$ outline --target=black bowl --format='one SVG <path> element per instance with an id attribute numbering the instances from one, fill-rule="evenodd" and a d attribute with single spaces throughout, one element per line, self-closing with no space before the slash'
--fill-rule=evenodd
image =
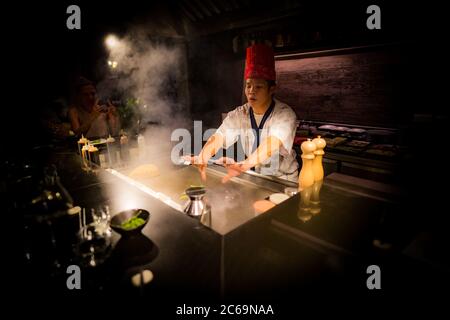
<path id="1" fill-rule="evenodd" d="M 111 223 L 110 225 L 113 230 L 120 234 L 124 236 L 134 235 L 135 234 L 139 234 L 148 222 L 150 217 L 150 213 L 143 209 L 133 209 L 129 210 L 123 211 L 117 214 L 111 219 Z M 138 217 L 144 219 L 144 223 L 138 226 L 133 229 L 124 229 L 122 226 L 123 223 L 133 217 Z"/>

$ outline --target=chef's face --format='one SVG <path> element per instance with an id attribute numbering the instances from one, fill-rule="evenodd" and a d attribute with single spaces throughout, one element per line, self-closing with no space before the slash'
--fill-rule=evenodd
<path id="1" fill-rule="evenodd" d="M 97 101 L 97 93 L 95 87 L 92 85 L 86 85 L 81 88 L 79 94 L 81 106 L 86 109 L 89 110 L 94 107 Z"/>
<path id="2" fill-rule="evenodd" d="M 272 98 L 275 88 L 275 86 L 273 85 L 269 87 L 269 84 L 267 80 L 263 79 L 250 78 L 246 79 L 245 86 L 245 92 L 248 103 L 253 107 L 264 107 L 269 104 Z"/>

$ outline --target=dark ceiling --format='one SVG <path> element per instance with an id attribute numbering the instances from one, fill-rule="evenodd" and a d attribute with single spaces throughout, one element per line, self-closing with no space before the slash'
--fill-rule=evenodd
<path id="1" fill-rule="evenodd" d="M 322 38 L 329 40 L 331 45 L 338 45 L 347 39 L 354 42 L 359 42 L 363 40 L 367 42 L 393 42 L 415 37 L 420 29 L 407 23 L 413 9 L 409 6 L 404 6 L 390 2 L 381 1 L 383 28 L 375 32 L 367 29 L 366 24 L 367 15 L 366 10 L 371 1 L 350 2 L 317 0 L 313 1 L 297 0 L 274 0 L 270 1 L 252 0 L 168 0 L 162 1 L 128 2 L 118 6 L 87 3 L 84 10 L 87 28 L 94 29 L 101 33 L 107 30 L 120 33 L 125 33 L 133 26 L 144 26 L 148 35 L 173 38 L 182 38 L 188 41 L 198 37 L 211 36 L 226 32 L 231 32 L 235 35 L 243 35 L 247 37 L 264 36 L 265 31 L 276 32 L 288 30 L 292 33 L 302 33 L 296 37 L 302 38 L 303 43 L 307 43 L 305 39 L 317 34 Z"/>
<path id="2" fill-rule="evenodd" d="M 423 70 L 443 70 L 442 65 L 447 61 L 445 51 L 438 47 L 446 42 L 445 10 L 431 5 L 415 4 L 404 1 L 375 1 L 382 9 L 382 29 L 375 32 L 367 30 L 365 23 L 367 18 L 366 9 L 374 1 L 364 0 L 357 3 L 350 1 L 296 0 L 171 0 L 145 1 L 129 0 L 121 2 L 77 0 L 64 0 L 53 3 L 31 2 L 25 6 L 20 2 L 15 2 L 22 7 L 8 9 L 8 16 L 12 19 L 7 25 L 6 34 L 13 39 L 5 45 L 19 62 L 16 74 L 21 92 L 17 96 L 22 97 L 25 91 L 30 100 L 23 107 L 33 111 L 37 102 L 53 99 L 56 94 L 64 93 L 73 76 L 77 74 L 95 75 L 95 63 L 101 60 L 104 48 L 103 41 L 105 35 L 109 33 L 125 34 L 136 25 L 143 25 L 149 34 L 166 38 L 179 38 L 201 48 L 204 43 L 218 45 L 226 44 L 227 51 L 232 49 L 232 39 L 239 38 L 247 40 L 269 37 L 280 34 L 291 34 L 299 41 L 288 50 L 310 50 L 319 47 L 340 47 L 358 45 L 362 42 L 377 43 L 410 41 L 416 69 L 420 66 Z M 82 30 L 67 30 L 67 6 L 77 3 L 81 9 Z M 416 73 L 436 88 L 435 93 L 445 92 L 444 82 L 435 81 L 423 71 Z M 243 57 L 242 50 L 235 53 L 236 57 Z M 320 43 L 314 41 L 322 39 Z"/>

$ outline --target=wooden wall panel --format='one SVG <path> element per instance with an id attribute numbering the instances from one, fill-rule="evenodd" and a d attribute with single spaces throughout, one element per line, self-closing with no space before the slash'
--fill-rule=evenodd
<path id="1" fill-rule="evenodd" d="M 278 87 L 276 96 L 294 108 L 300 120 L 314 120 L 364 125 L 385 126 L 395 126 L 401 117 L 402 109 L 398 106 L 401 84 L 401 61 L 398 55 L 390 51 L 377 51 L 371 52 L 353 53 L 318 57 L 297 58 L 289 60 L 277 60 L 276 63 Z"/>

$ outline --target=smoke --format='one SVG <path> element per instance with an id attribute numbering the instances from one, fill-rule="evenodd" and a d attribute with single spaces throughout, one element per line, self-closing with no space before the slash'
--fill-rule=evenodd
<path id="1" fill-rule="evenodd" d="M 149 35 L 144 27 L 135 27 L 123 37 L 114 39 L 109 38 L 106 42 L 109 49 L 108 61 L 110 74 L 103 81 L 98 84 L 98 92 L 100 97 L 109 97 L 118 91 L 124 104 L 123 109 L 126 113 L 134 115 L 127 125 L 129 130 L 137 132 L 145 130 L 149 126 L 158 124 L 167 128 L 182 127 L 189 123 L 188 92 L 187 86 L 186 59 L 184 44 L 179 41 L 162 40 Z"/>
<path id="2" fill-rule="evenodd" d="M 109 73 L 97 86 L 99 97 L 111 97 L 116 92 L 122 102 L 119 111 L 121 117 L 122 127 L 129 134 L 142 134 L 145 139 L 145 155 L 143 158 L 141 149 L 139 158 L 133 157 L 133 163 L 157 163 L 164 166 L 171 164 L 170 153 L 172 148 L 171 133 L 177 128 L 184 128 L 189 127 L 191 123 L 189 105 L 187 68 L 185 42 L 179 38 L 164 38 L 149 34 L 155 29 L 146 24 L 130 28 L 126 35 L 120 38 L 112 36 L 107 37 L 105 42 L 109 51 L 108 59 Z"/>

